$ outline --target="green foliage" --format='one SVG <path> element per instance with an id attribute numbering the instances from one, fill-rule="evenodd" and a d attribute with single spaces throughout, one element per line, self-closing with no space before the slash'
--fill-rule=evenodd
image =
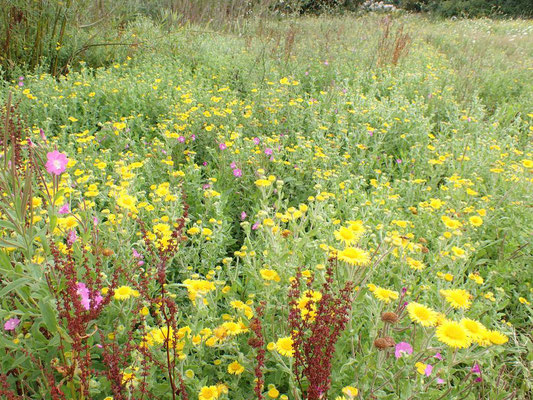
<path id="1" fill-rule="evenodd" d="M 402 7 L 410 11 L 430 11 L 442 17 L 451 17 L 455 16 L 471 18 L 502 15 L 512 17 L 533 17 L 533 4 L 528 0 L 401 0 L 397 3 Z"/>
<path id="2" fill-rule="evenodd" d="M 299 265 L 315 274 L 314 290 L 320 288 L 327 259 L 344 248 L 334 232 L 359 219 L 366 230 L 356 245 L 375 257 L 365 268 L 339 261 L 335 269 L 335 291 L 351 278 L 361 285 L 353 295 L 353 312 L 332 359 L 332 387 L 327 398 L 337 398 L 346 386 L 357 386 L 361 398 L 525 398 L 531 390 L 531 285 L 524 277 L 531 276 L 530 213 L 533 118 L 533 101 L 531 21 L 431 20 L 415 14 L 392 18 L 409 35 L 408 52 L 394 63 L 379 63 L 379 50 L 390 56 L 395 46 L 381 46 L 384 23 L 381 16 L 366 15 L 361 18 L 313 16 L 280 20 L 244 20 L 236 33 L 193 26 L 171 29 L 144 17 L 130 19 L 121 29 L 123 40 L 140 40 L 135 52 L 109 55 L 107 67 L 93 68 L 104 54 L 85 52 L 65 76 L 53 76 L 41 69 L 4 83 L 4 88 L 12 91 L 30 137 L 42 156 L 56 147 L 72 161 L 56 181 L 44 171 L 45 182 L 60 187 L 51 200 L 41 184 L 35 192 L 34 219 L 12 218 L 27 213 L 26 184 L 11 184 L 10 169 L 3 165 L 0 225 L 0 319 L 21 318 L 21 324 L 13 331 L 0 330 L 0 342 L 7 356 L 0 355 L 0 376 L 8 370 L 7 384 L 16 390 L 18 381 L 27 382 L 25 398 L 50 399 L 49 385 L 26 352 L 41 360 L 70 398 L 78 399 L 82 385 L 75 372 L 68 386 L 56 362 L 70 364 L 72 338 L 58 309 L 68 284 L 57 265 L 66 254 L 69 228 L 79 236 L 71 251 L 78 282 L 99 276 L 101 293 L 116 284 L 144 289 L 142 295 L 111 299 L 104 311 L 87 324 L 83 337 L 98 373 L 90 376 L 90 398 L 101 400 L 113 394 L 99 345 L 115 344 L 119 350 L 143 340 L 147 331 L 156 335 L 166 326 L 160 313 L 162 288 L 176 301 L 181 353 L 175 360 L 191 398 L 220 382 L 228 386 L 228 394 L 220 387 L 219 399 L 250 399 L 254 384 L 255 350 L 249 330 L 230 335 L 223 324 L 241 322 L 250 329 L 252 307 L 267 302 L 261 322 L 266 345 L 288 337 L 288 288 Z M 508 343 L 486 347 L 476 345 L 455 351 L 434 337 L 435 327 L 416 327 L 404 310 L 397 325 L 388 327 L 381 318 L 382 311 L 400 311 L 404 301 L 420 301 L 452 319 L 472 318 L 507 335 Z M 272 386 L 292 400 L 299 398 L 289 359 L 269 345 L 264 368 L 265 392 Z M 188 212 L 177 250 L 167 256 L 166 285 L 160 285 L 157 278 L 162 259 L 152 255 L 143 234 L 160 250 L 183 213 L 185 200 Z M 115 384 L 134 398 L 144 376 L 139 352 L 124 355 L 116 373 L 136 378 Z M 373 339 L 386 334 L 414 345 L 414 354 L 397 359 L 391 349 L 378 352 Z M 172 399 L 167 372 L 155 367 L 147 372 L 149 389 L 160 399 Z M 439 290 L 461 287 L 474 296 L 469 309 L 452 309 Z M 405 295 L 388 303 L 380 299 L 372 284 Z M 158 363 L 167 364 L 164 344 L 150 347 Z M 429 377 L 417 372 L 417 360 L 435 367 Z M 482 365 L 482 384 L 471 378 L 474 361 Z M 237 360 L 245 369 L 239 376 L 228 373 L 228 366 Z M 425 264 L 421 271 L 409 267 L 407 256 Z M 460 227 L 445 224 L 444 216 L 460 222 Z M 149 309 L 145 319 L 136 318 L 144 305 Z M 69 214 L 57 214 L 62 205 L 69 204 Z M 61 255 L 52 254 L 49 244 L 57 245 Z M 13 200 L 6 193 L 22 193 Z M 132 253 L 141 252 L 143 264 Z M 189 280 L 199 281 L 195 291 Z"/>

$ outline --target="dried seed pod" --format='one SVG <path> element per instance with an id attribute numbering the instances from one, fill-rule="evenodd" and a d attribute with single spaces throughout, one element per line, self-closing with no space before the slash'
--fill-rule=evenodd
<path id="1" fill-rule="evenodd" d="M 105 248 L 104 250 L 103 248 L 102 254 L 107 257 L 110 256 L 111 256 L 115 253 L 114 252 L 113 250 L 109 248 Z"/>
<path id="2" fill-rule="evenodd" d="M 395 346 L 395 342 L 393 338 L 388 336 L 384 337 L 375 339 L 374 344 L 374 346 L 380 350 L 382 350 Z"/>
<path id="3" fill-rule="evenodd" d="M 393 324 L 394 324 L 398 321 L 398 317 L 396 313 L 392 312 L 383 312 L 381 316 L 381 320 L 388 323 Z"/>

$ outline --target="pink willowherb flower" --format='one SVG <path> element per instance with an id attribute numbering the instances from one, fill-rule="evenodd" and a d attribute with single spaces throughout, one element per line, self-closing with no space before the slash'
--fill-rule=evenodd
<path id="1" fill-rule="evenodd" d="M 70 213 L 69 203 L 65 203 L 63 206 L 62 205 L 58 211 L 59 214 L 66 214 Z"/>
<path id="2" fill-rule="evenodd" d="M 400 342 L 396 345 L 395 350 L 395 356 L 398 360 L 400 358 L 405 354 L 410 355 L 413 353 L 413 349 L 411 345 L 409 343 L 405 342 Z"/>
<path id="3" fill-rule="evenodd" d="M 4 325 L 4 329 L 7 331 L 11 331 L 16 329 L 15 328 L 20 324 L 20 319 L 19 319 L 15 317 L 7 320 Z"/>
<path id="4" fill-rule="evenodd" d="M 241 169 L 234 169 L 233 171 L 233 175 L 236 177 L 240 177 L 242 176 L 242 172 Z"/>
<path id="5" fill-rule="evenodd" d="M 47 172 L 54 175 L 58 176 L 65 172 L 68 161 L 69 161 L 65 154 L 61 153 L 55 149 L 53 152 L 47 152 L 47 161 L 45 165 Z"/>

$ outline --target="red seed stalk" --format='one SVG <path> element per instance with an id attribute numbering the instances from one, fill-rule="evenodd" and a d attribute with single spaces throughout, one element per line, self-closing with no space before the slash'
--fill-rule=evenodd
<path id="1" fill-rule="evenodd" d="M 321 292 L 322 296 L 320 300 L 313 305 L 311 300 L 306 303 L 307 314 L 303 316 L 301 311 L 297 306 L 301 293 L 302 277 L 301 268 L 299 268 L 289 290 L 289 323 L 294 351 L 294 362 L 293 371 L 303 396 L 308 400 L 317 400 L 326 399 L 331 383 L 332 360 L 335 353 L 335 345 L 346 325 L 349 319 L 349 313 L 351 309 L 351 296 L 354 286 L 352 282 L 347 282 L 340 291 L 334 294 L 333 281 L 333 262 L 331 262 L 326 271 L 326 279 L 322 286 Z M 311 275 L 306 284 L 307 290 L 311 291 L 311 286 L 315 275 Z M 309 384 L 304 391 L 304 379 Z M 308 292 L 307 296 L 311 299 L 312 293 Z"/>

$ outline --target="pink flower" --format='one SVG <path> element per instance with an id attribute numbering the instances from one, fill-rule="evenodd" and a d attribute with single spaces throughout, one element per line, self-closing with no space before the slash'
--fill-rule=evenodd
<path id="1" fill-rule="evenodd" d="M 70 245 L 74 244 L 77 240 L 77 235 L 75 230 L 70 230 L 68 234 L 67 243 Z"/>
<path id="2" fill-rule="evenodd" d="M 481 369 L 478 363 L 474 363 L 473 368 L 472 366 L 471 372 L 477 374 L 481 374 Z"/>
<path id="3" fill-rule="evenodd" d="M 236 163 L 234 162 L 233 161 L 230 165 L 231 168 L 234 169 L 237 167 Z"/>
<path id="4" fill-rule="evenodd" d="M 436 378 L 438 379 L 436 380 L 437 384 L 442 384 L 446 382 L 442 379 L 440 378 Z"/>
<path id="5" fill-rule="evenodd" d="M 7 331 L 11 331 L 16 329 L 15 328 L 20 324 L 20 319 L 19 319 L 15 317 L 7 320 L 4 325 L 4 329 Z"/>
<path id="6" fill-rule="evenodd" d="M 398 342 L 400 343 L 396 344 L 395 351 L 395 356 L 398 360 L 400 358 L 405 354 L 410 355 L 413 353 L 413 349 L 411 345 L 409 343 L 405 342 Z"/>
<path id="7" fill-rule="evenodd" d="M 429 364 L 427 364 L 425 369 L 424 372 L 425 376 L 429 377 L 431 375 L 433 368 L 434 367 Z"/>
<path id="8" fill-rule="evenodd" d="M 256 136 L 253 140 L 254 144 L 258 145 L 260 143 L 260 139 L 257 137 Z"/>
<path id="9" fill-rule="evenodd" d="M 67 164 L 69 160 L 68 159 L 65 154 L 61 153 L 56 150 L 52 152 L 47 153 L 47 161 L 45 166 L 48 173 L 58 176 L 62 174 L 66 169 Z"/>
<path id="10" fill-rule="evenodd" d="M 62 205 L 58 211 L 59 214 L 66 214 L 70 213 L 69 203 L 65 203 L 63 206 Z"/>
<path id="11" fill-rule="evenodd" d="M 433 356 L 439 360 L 442 360 L 443 359 L 442 355 L 438 352 Z"/>
<path id="12" fill-rule="evenodd" d="M 242 211 L 240 218 L 241 216 L 241 220 L 242 220 L 246 219 L 247 215 L 245 211 Z"/>
<path id="13" fill-rule="evenodd" d="M 240 177 L 242 176 L 242 172 L 241 169 L 235 169 L 234 168 L 233 173 L 235 177 Z"/>
<path id="14" fill-rule="evenodd" d="M 227 149 L 227 148 L 226 144 L 222 142 L 222 143 L 219 144 L 220 151 L 221 150 L 223 150 Z"/>
<path id="15" fill-rule="evenodd" d="M 77 284 L 77 294 L 80 295 L 81 299 L 81 303 L 85 310 L 89 310 L 91 308 L 90 299 L 90 294 L 89 290 L 85 284 L 81 282 Z M 95 304 L 93 307 L 97 306 L 101 303 L 103 299 L 101 295 L 97 293 L 94 299 Z"/>
<path id="16" fill-rule="evenodd" d="M 185 142 L 185 138 L 182 136 L 180 136 L 179 135 L 178 140 L 180 143 L 184 143 Z"/>
<path id="17" fill-rule="evenodd" d="M 85 310 L 89 310 L 90 308 L 90 300 L 89 291 L 87 287 L 84 283 L 78 283 L 77 286 L 77 293 L 81 298 L 81 303 Z"/>
<path id="18" fill-rule="evenodd" d="M 264 151 L 264 153 L 268 155 L 272 155 L 273 154 L 273 150 L 270 148 L 266 148 Z"/>

